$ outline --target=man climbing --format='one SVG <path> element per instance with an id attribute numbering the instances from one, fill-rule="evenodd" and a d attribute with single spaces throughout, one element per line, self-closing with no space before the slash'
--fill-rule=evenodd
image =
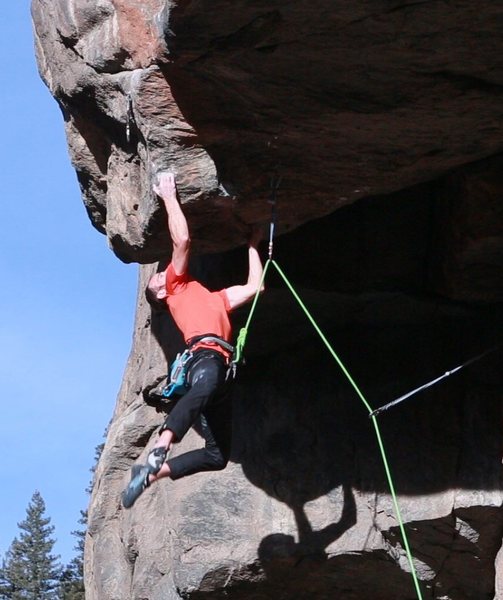
<path id="1" fill-rule="evenodd" d="M 176 402 L 161 428 L 158 440 L 148 456 L 146 464 L 137 464 L 132 467 L 131 480 L 122 495 L 122 502 L 125 508 L 131 507 L 144 490 L 154 482 L 166 477 L 175 480 L 188 475 L 203 471 L 222 470 L 226 465 L 230 456 L 232 411 L 226 381 L 226 375 L 231 357 L 228 346 L 231 338 L 231 326 L 228 313 L 254 298 L 261 281 L 263 269 L 257 248 L 260 238 L 259 228 L 253 228 L 248 250 L 249 272 L 246 284 L 234 286 L 212 293 L 188 274 L 190 239 L 187 222 L 177 198 L 175 178 L 171 173 L 161 173 L 153 189 L 163 202 L 167 213 L 169 230 L 173 246 L 171 261 L 166 270 L 156 274 L 150 279 L 146 293 L 150 299 L 165 303 L 192 353 L 187 372 L 188 391 Z M 199 431 L 205 439 L 205 447 L 167 460 L 168 451 L 174 442 L 180 442 L 191 426 L 199 424 Z"/>

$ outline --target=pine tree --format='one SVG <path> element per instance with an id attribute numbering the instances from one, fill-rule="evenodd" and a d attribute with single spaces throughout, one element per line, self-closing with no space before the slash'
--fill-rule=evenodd
<path id="1" fill-rule="evenodd" d="M 72 535 L 78 540 L 75 546 L 76 555 L 64 569 L 61 575 L 59 593 L 59 600 L 85 600 L 84 575 L 83 569 L 84 567 L 84 551 L 85 529 L 72 531 Z M 87 511 L 81 511 L 81 518 L 78 520 L 80 525 L 87 526 Z"/>
<path id="2" fill-rule="evenodd" d="M 0 570 L 0 600 L 57 600 L 57 591 L 61 570 L 57 557 L 51 554 L 55 541 L 52 537 L 55 528 L 50 524 L 50 518 L 45 517 L 45 502 L 37 490 L 33 495 L 26 512 L 26 519 L 17 525 L 21 531 L 19 536 L 15 538 L 7 552 Z"/>
<path id="3" fill-rule="evenodd" d="M 85 600 L 84 573 L 84 547 L 87 522 L 87 511 L 81 511 L 81 517 L 78 522 L 85 528 L 71 532 L 77 540 L 75 547 L 76 555 L 66 566 L 63 571 L 61 576 L 59 592 L 59 600 Z M 93 476 L 88 486 L 85 491 L 91 495 L 94 477 L 98 462 L 104 447 L 104 442 L 95 447 L 95 451 L 94 464 L 90 470 Z"/>

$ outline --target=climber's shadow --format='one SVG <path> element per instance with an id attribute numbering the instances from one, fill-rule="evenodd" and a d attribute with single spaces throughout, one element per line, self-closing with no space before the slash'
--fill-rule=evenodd
<path id="1" fill-rule="evenodd" d="M 330 524 L 318 530 L 313 530 L 303 505 L 290 506 L 294 514 L 298 535 L 297 543 L 292 535 L 281 533 L 273 533 L 263 538 L 258 549 L 258 555 L 266 574 L 270 564 L 280 559 L 296 564 L 307 556 L 318 561 L 327 559 L 326 548 L 356 523 L 356 506 L 352 490 L 349 485 L 343 485 L 343 497 L 342 512 L 338 521 Z"/>
<path id="2" fill-rule="evenodd" d="M 290 333 L 290 344 L 265 356 L 254 353 L 254 341 L 268 335 L 274 345 L 274 332 L 262 331 L 260 321 L 248 349 L 248 365 L 242 368 L 236 385 L 233 460 L 239 463 L 250 482 L 292 509 L 295 520 L 297 541 L 291 537 L 292 531 L 272 532 L 261 541 L 258 551 L 266 569 L 271 562 L 294 564 L 304 557 L 323 558 L 326 548 L 357 523 L 357 511 L 351 490 L 359 490 L 364 494 L 389 494 L 389 488 L 379 448 L 367 410 L 320 341 L 312 336 L 303 337 L 300 327 Z M 469 380 L 459 377 L 386 414 L 378 419 L 396 489 L 404 496 L 439 493 L 460 484 L 477 489 L 483 484 L 469 464 L 480 462 L 480 435 L 474 445 L 460 423 L 459 400 Z M 437 323 L 429 327 L 418 325 L 395 328 L 323 328 L 329 339 L 337 339 L 337 348 L 358 384 L 376 408 L 438 373 L 439 365 L 454 365 L 462 362 L 455 332 L 467 340 L 467 330 L 454 323 L 443 327 Z M 477 423 L 484 420 L 474 431 L 487 428 L 486 420 L 497 430 L 498 403 L 489 398 L 484 401 L 483 418 L 474 403 L 467 404 L 464 411 Z M 463 443 L 466 449 L 463 457 L 466 481 L 460 476 L 459 448 Z M 491 457 L 499 452 L 487 442 L 483 453 Z M 412 345 L 413 355 L 403 351 Z M 473 367 L 472 376 L 482 375 Z"/>
<path id="3" fill-rule="evenodd" d="M 324 560 L 326 548 L 356 523 L 356 506 L 352 491 L 352 466 L 354 462 L 354 431 L 341 411 L 341 403 L 338 398 L 343 391 L 339 378 L 327 377 L 324 360 L 317 360 L 312 352 L 303 352 L 302 347 L 283 353 L 272 362 L 254 356 L 252 368 L 242 369 L 235 395 L 234 448 L 233 460 L 241 463 L 245 477 L 269 495 L 289 506 L 294 516 L 297 542 L 291 534 L 273 533 L 261 540 L 258 552 L 265 569 L 270 561 L 298 561 L 306 556 Z M 324 496 L 323 507 L 317 507 L 314 501 Z M 327 394 L 333 400 L 327 403 Z M 317 521 L 316 527 L 311 523 L 313 519 Z"/>

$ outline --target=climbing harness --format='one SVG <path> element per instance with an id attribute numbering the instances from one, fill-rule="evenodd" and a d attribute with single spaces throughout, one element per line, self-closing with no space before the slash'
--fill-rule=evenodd
<path id="1" fill-rule="evenodd" d="M 211 343 L 215 344 L 219 346 L 231 354 L 231 356 L 234 351 L 234 347 L 228 342 L 222 338 L 214 334 L 203 334 L 205 335 L 196 336 L 192 338 L 188 341 L 188 347 L 193 348 L 196 344 L 203 343 Z"/>
<path id="2" fill-rule="evenodd" d="M 189 369 L 192 365 L 193 361 L 197 356 L 192 349 L 199 343 L 210 343 L 218 345 L 227 351 L 232 355 L 234 352 L 234 347 L 225 340 L 214 334 L 205 334 L 203 335 L 194 337 L 189 340 L 188 346 L 182 353 L 178 353 L 169 370 L 169 383 L 161 392 L 161 397 L 170 399 L 174 396 L 182 396 L 188 391 L 189 387 L 187 378 Z M 236 365 L 230 360 L 226 376 L 226 380 L 232 376 L 234 378 L 236 370 Z"/>
<path id="3" fill-rule="evenodd" d="M 235 360 L 235 347 L 222 338 L 213 334 L 205 334 L 205 335 L 194 337 L 189 340 L 189 347 L 192 347 L 196 344 L 201 342 L 206 343 L 210 342 L 218 345 L 229 353 L 232 358 L 229 362 L 226 374 L 226 381 L 235 378 L 237 369 L 237 363 Z"/>
<path id="4" fill-rule="evenodd" d="M 489 354 L 490 354 L 501 348 L 500 344 L 470 359 L 440 376 L 420 386 L 392 401 L 372 411 L 368 417 L 371 417 L 383 412 L 422 391 L 434 385 L 464 368 L 480 360 Z"/>

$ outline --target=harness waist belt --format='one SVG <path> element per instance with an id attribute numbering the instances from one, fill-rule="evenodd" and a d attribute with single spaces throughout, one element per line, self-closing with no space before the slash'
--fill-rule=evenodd
<path id="1" fill-rule="evenodd" d="M 234 351 L 234 347 L 229 343 L 225 340 L 215 335 L 211 334 L 206 334 L 194 337 L 189 340 L 187 344 L 189 349 L 190 349 L 195 345 L 202 342 L 205 343 L 209 342 L 214 343 L 220 346 L 227 351 L 232 354 Z"/>

